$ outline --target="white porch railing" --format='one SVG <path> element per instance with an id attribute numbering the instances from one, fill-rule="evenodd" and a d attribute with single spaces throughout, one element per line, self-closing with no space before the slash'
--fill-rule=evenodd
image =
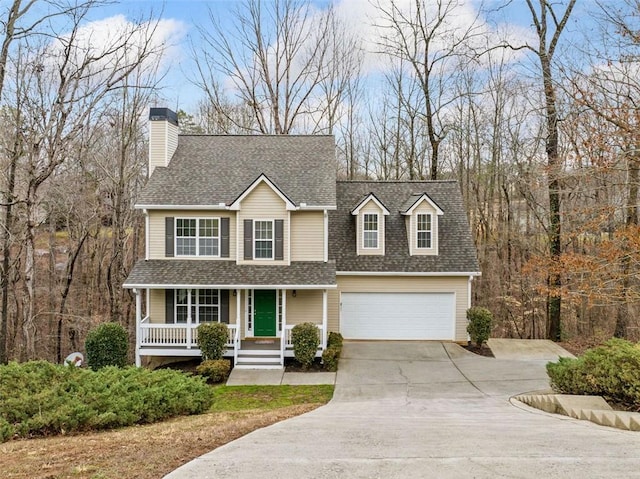
<path id="1" fill-rule="evenodd" d="M 158 324 L 149 322 L 149 318 L 147 315 L 141 322 L 140 326 L 139 343 L 141 347 L 180 347 L 189 349 L 198 347 L 197 341 L 198 337 L 197 332 L 198 324 Z M 228 331 L 227 348 L 232 348 L 237 349 L 239 345 L 239 329 L 236 324 L 227 324 Z"/>
<path id="2" fill-rule="evenodd" d="M 292 335 L 291 333 L 294 325 L 289 325 L 287 324 L 284 329 L 282 333 L 281 343 L 282 347 L 283 355 L 285 349 L 293 350 Z M 322 350 L 323 329 L 322 325 L 316 324 L 320 340 L 319 348 L 317 349 Z"/>

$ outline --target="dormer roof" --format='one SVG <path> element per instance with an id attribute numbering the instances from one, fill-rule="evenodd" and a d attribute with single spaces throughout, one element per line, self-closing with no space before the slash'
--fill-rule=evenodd
<path id="1" fill-rule="evenodd" d="M 359 212 L 364 206 L 370 202 L 374 202 L 382 211 L 385 216 L 390 214 L 389 210 L 385 206 L 376 196 L 373 192 L 369 192 L 351 211 L 351 214 L 355 216 L 360 213 Z"/>
<path id="2" fill-rule="evenodd" d="M 420 205 L 421 203 L 426 202 L 434 209 L 439 216 L 445 214 L 442 210 L 434 200 L 430 198 L 427 193 L 420 193 L 416 194 L 412 194 L 402 206 L 400 209 L 400 213 L 404 215 L 411 215 L 414 209 Z"/>

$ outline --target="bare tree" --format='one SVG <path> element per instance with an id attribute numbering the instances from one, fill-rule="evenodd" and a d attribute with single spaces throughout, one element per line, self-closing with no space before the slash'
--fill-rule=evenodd
<path id="1" fill-rule="evenodd" d="M 280 0 L 264 3 L 260 0 L 246 0 L 239 5 L 231 17 L 232 27 L 231 31 L 223 26 L 212 9 L 209 14 L 209 24 L 199 26 L 203 47 L 193 49 L 198 72 L 196 82 L 212 105 L 220 105 L 217 113 L 226 114 L 228 110 L 221 106 L 224 97 L 220 89 L 220 80 L 214 76 L 217 71 L 231 81 L 240 104 L 248 106 L 253 115 L 257 131 L 264 133 L 286 134 L 293 132 L 303 117 L 314 114 L 316 106 L 311 102 L 320 84 L 328 78 L 327 62 L 330 45 L 333 10 L 327 10 L 318 15 L 308 0 Z M 227 119 L 233 123 L 236 119 L 229 114 Z"/>
<path id="2" fill-rule="evenodd" d="M 451 86 L 465 60 L 471 56 L 474 38 L 480 34 L 474 17 L 470 22 L 456 23 L 462 16 L 457 14 L 464 4 L 458 0 L 439 0 L 432 2 L 421 0 L 412 0 L 410 7 L 406 10 L 396 2 L 386 3 L 379 2 L 375 5 L 384 19 L 377 25 L 383 34 L 380 43 L 383 52 L 395 58 L 401 59 L 409 66 L 422 93 L 421 105 L 424 109 L 421 113 L 421 119 L 425 122 L 426 132 L 430 147 L 430 158 L 429 177 L 433 180 L 438 179 L 440 166 L 440 146 L 446 136 L 448 127 L 444 115 L 446 111 L 457 99 Z"/>
<path id="3" fill-rule="evenodd" d="M 549 214 L 548 234 L 549 242 L 549 251 L 552 261 L 559 258 L 562 252 L 561 233 L 562 228 L 560 183 L 562 168 L 562 159 L 559 153 L 559 139 L 557 93 L 557 87 L 554 79 L 553 68 L 554 55 L 561 35 L 566 25 L 575 4 L 576 0 L 569 0 L 563 12 L 558 13 L 558 7 L 553 2 L 546 0 L 538 0 L 538 7 L 534 6 L 533 0 L 526 0 L 535 29 L 539 45 L 529 47 L 535 54 L 540 64 L 545 103 L 544 110 L 544 115 L 546 123 L 546 145 L 548 184 Z M 549 284 L 555 292 L 549 295 L 548 302 L 548 321 L 547 334 L 549 338 L 559 342 L 561 338 L 561 314 L 562 298 L 560 292 L 563 280 L 559 274 L 551 273 L 548 279 Z"/>
<path id="4" fill-rule="evenodd" d="M 72 30 L 52 35 L 54 40 L 31 41 L 26 43 L 16 63 L 14 90 L 11 99 L 20 107 L 15 110 L 16 137 L 23 137 L 21 151 L 17 152 L 25 165 L 25 185 L 22 198 L 26 220 L 23 232 L 25 251 L 23 268 L 24 282 L 22 305 L 22 332 L 24 340 L 23 356 L 32 359 L 36 354 L 35 344 L 36 322 L 39 313 L 36 309 L 37 281 L 35 246 L 37 228 L 42 221 L 40 205 L 40 194 L 47 181 L 72 154 L 73 146 L 90 118 L 97 114 L 108 93 L 124 87 L 123 81 L 143 62 L 156 53 L 150 39 L 155 27 L 155 23 L 145 22 L 131 25 L 102 45 L 91 44 L 82 25 L 92 5 L 88 4 L 66 12 Z"/>

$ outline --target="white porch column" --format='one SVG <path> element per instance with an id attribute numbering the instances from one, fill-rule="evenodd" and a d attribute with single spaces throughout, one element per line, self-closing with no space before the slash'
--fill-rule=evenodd
<path id="1" fill-rule="evenodd" d="M 187 289 L 187 328 L 186 335 L 187 349 L 191 349 L 192 333 L 192 321 L 191 312 L 192 308 L 191 301 L 191 289 Z"/>
<path id="2" fill-rule="evenodd" d="M 136 367 L 141 367 L 140 345 L 141 339 L 142 338 L 141 331 L 141 316 L 142 312 L 141 297 L 141 293 L 139 289 L 133 289 L 136 299 L 136 332 L 135 355 L 135 361 Z"/>
<path id="3" fill-rule="evenodd" d="M 286 328 L 287 320 L 286 322 L 287 315 L 286 311 L 287 299 L 287 294 L 288 290 L 284 289 L 283 291 L 282 289 L 282 331 L 281 340 L 284 341 L 286 340 Z"/>
<path id="4" fill-rule="evenodd" d="M 241 298 L 242 290 L 236 288 L 236 327 L 238 332 L 238 336 L 240 339 L 241 335 L 241 328 L 242 324 L 241 317 Z"/>
<path id="5" fill-rule="evenodd" d="M 327 330 L 328 324 L 328 294 L 326 289 L 323 289 L 323 296 L 322 325 L 323 331 L 321 341 L 323 351 L 326 349 L 328 332 Z"/>

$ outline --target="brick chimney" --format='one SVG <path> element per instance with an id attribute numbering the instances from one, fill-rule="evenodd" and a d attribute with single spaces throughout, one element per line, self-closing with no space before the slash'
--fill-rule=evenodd
<path id="1" fill-rule="evenodd" d="M 178 145 L 178 121 L 177 114 L 168 108 L 150 108 L 149 125 L 149 161 L 148 176 L 150 177 L 156 167 L 167 167 Z"/>

